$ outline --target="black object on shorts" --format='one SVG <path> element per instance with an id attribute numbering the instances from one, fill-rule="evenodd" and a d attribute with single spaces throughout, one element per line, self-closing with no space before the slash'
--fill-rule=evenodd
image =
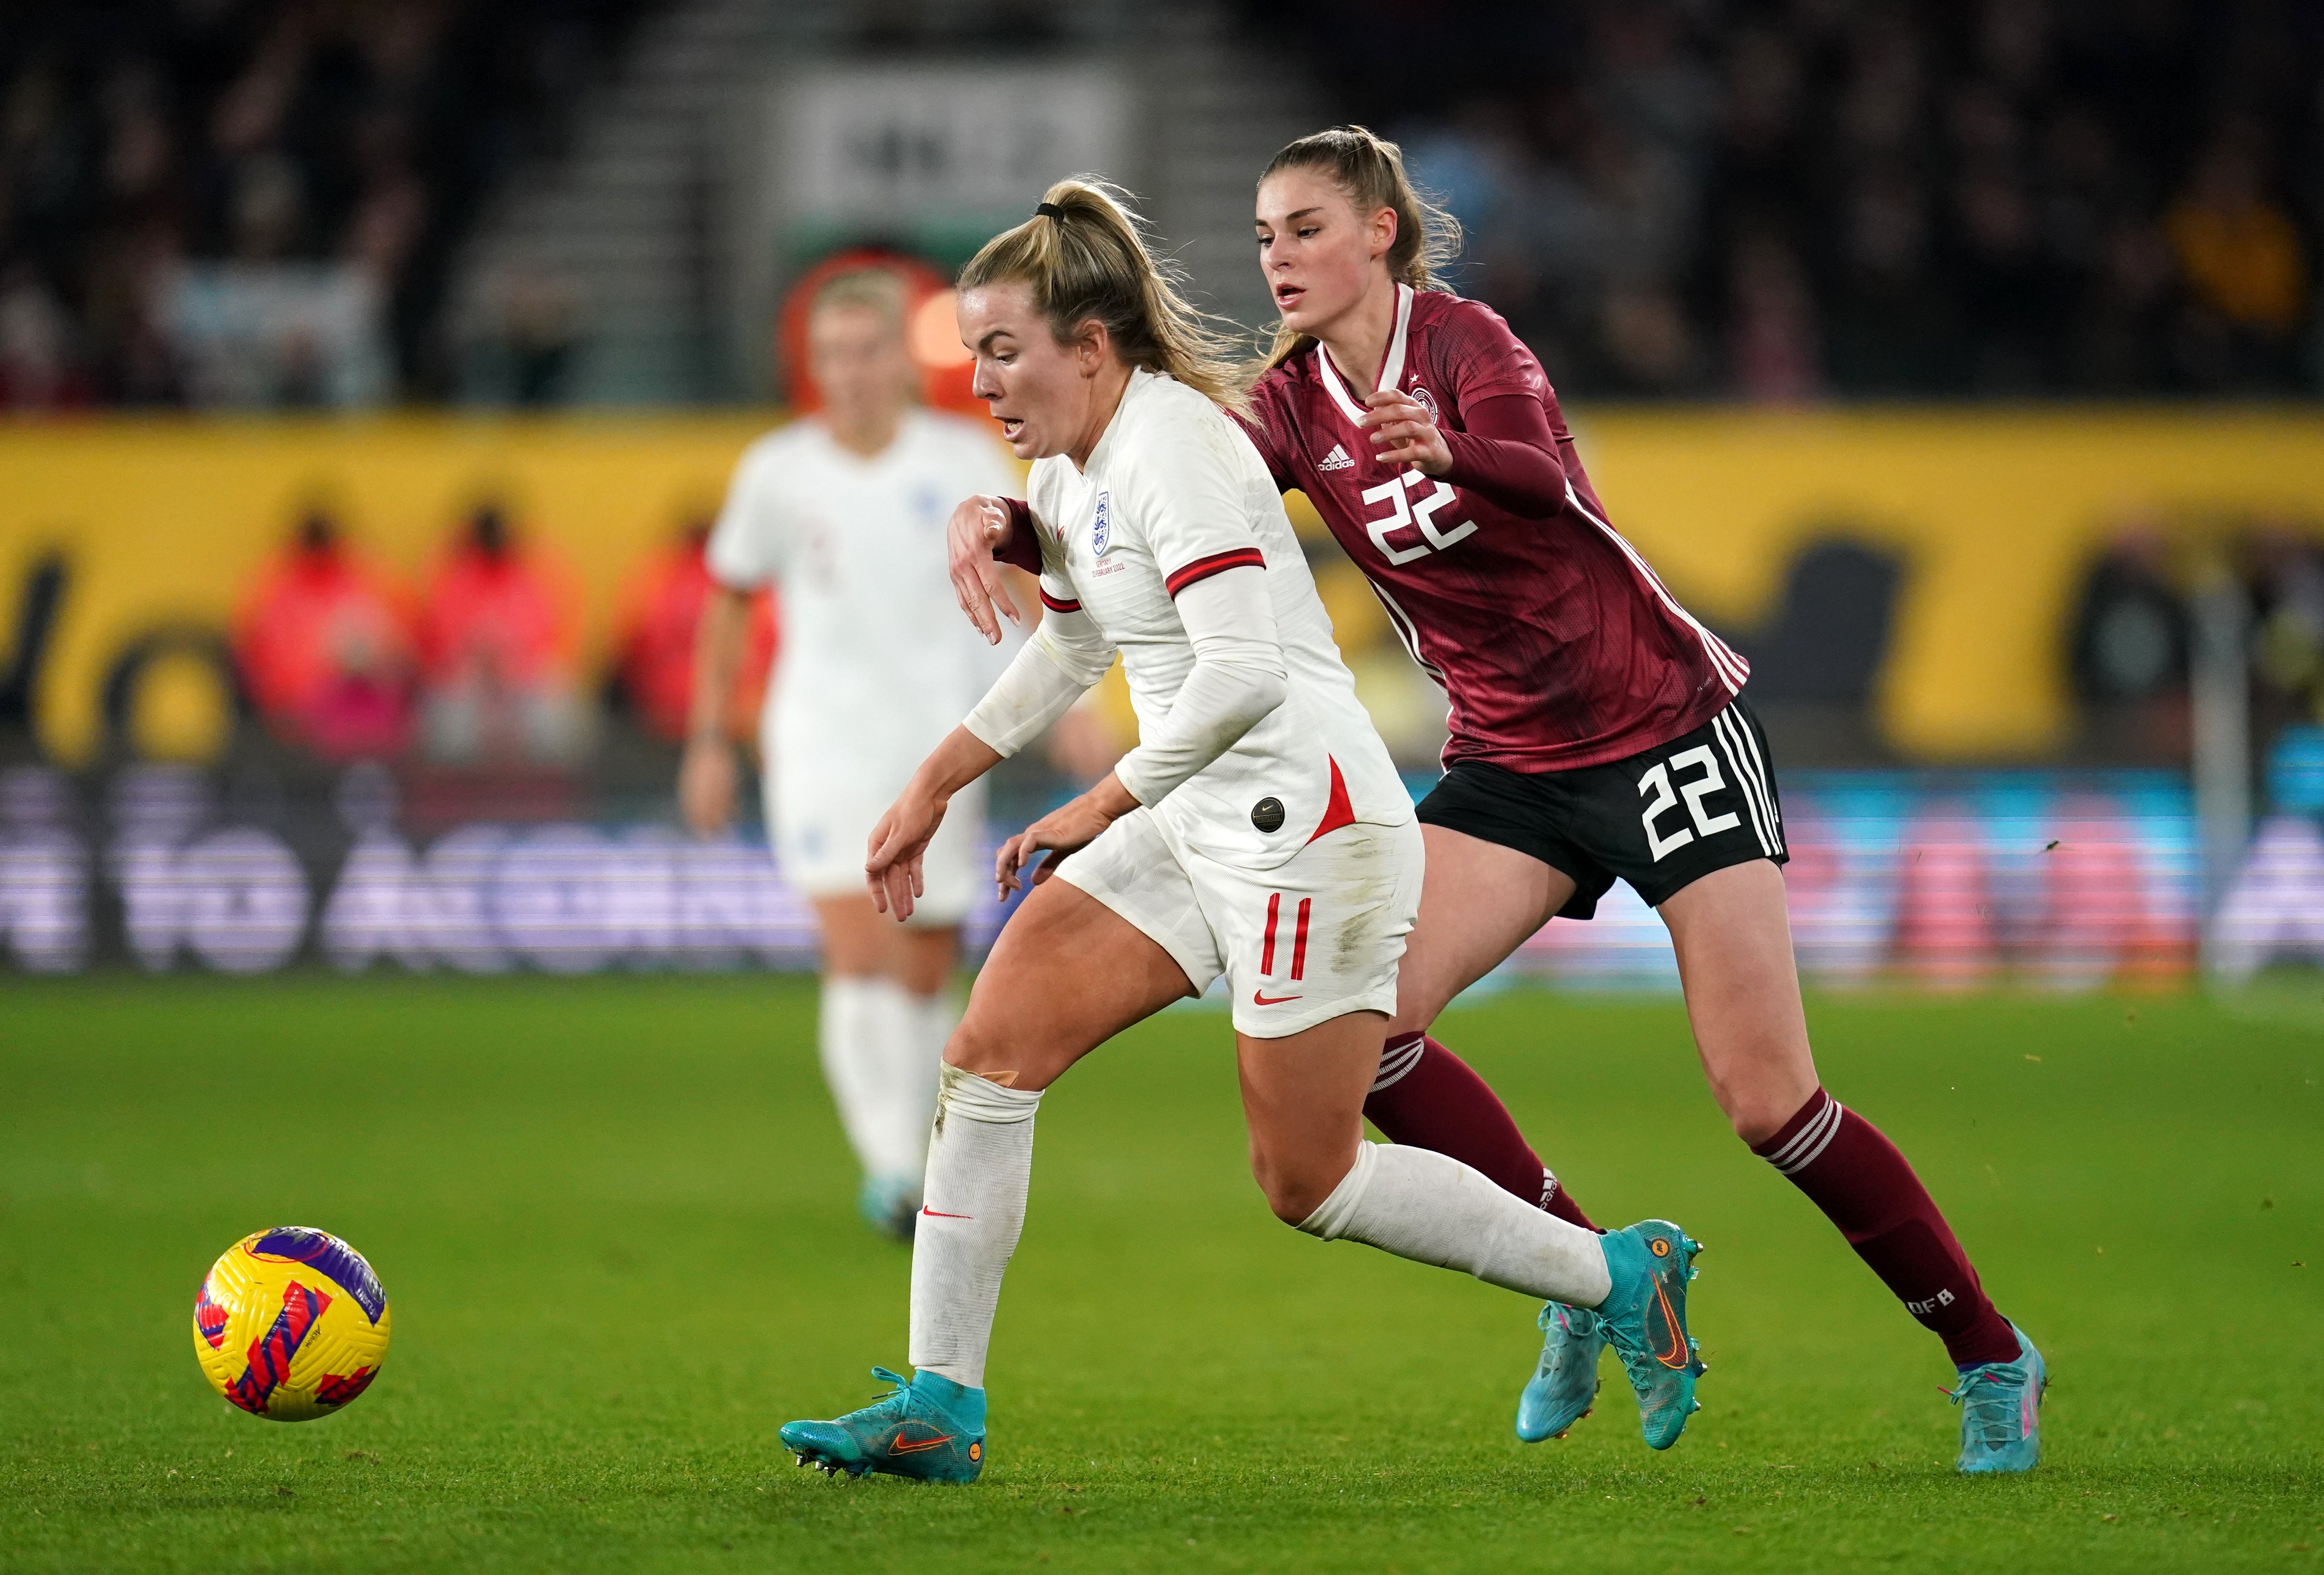
<path id="1" fill-rule="evenodd" d="M 1418 819 L 1526 854 L 1571 877 L 1577 889 L 1557 916 L 1587 920 L 1617 878 L 1626 880 L 1654 907 L 1713 870 L 1761 859 L 1786 863 L 1779 801 L 1764 732 L 1739 695 L 1709 723 L 1687 734 L 1621 760 L 1594 767 L 1527 774 L 1477 760 L 1457 760 L 1417 807 Z"/>

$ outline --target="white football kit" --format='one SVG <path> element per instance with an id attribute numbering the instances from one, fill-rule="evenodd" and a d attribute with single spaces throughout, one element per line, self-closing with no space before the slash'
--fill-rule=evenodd
<path id="1" fill-rule="evenodd" d="M 767 816 L 785 878 L 812 897 L 863 892 L 866 841 L 918 767 L 1001 671 L 1011 649 L 991 648 L 961 619 L 946 568 L 945 526 L 952 509 L 965 495 L 1014 492 L 1015 472 L 982 423 L 915 410 L 882 454 L 868 459 L 840 447 L 819 419 L 801 419 L 756 440 L 739 462 L 707 552 L 712 575 L 735 590 L 776 583 L 781 609 L 779 655 L 761 723 Z M 926 894 L 916 906 L 915 923 L 949 925 L 964 919 L 991 870 L 981 852 L 984 797 L 981 784 L 959 795 L 925 859 Z"/>
<path id="2" fill-rule="evenodd" d="M 1166 948 L 1198 991 L 1224 972 L 1239 1032 L 1280 1038 L 1356 1009 L 1394 1013 L 1397 962 L 1418 908 L 1422 844 L 1410 800 L 1355 691 L 1267 465 L 1239 428 L 1202 394 L 1163 375 L 1137 372 L 1084 469 L 1056 456 L 1034 465 L 1028 496 L 1042 556 L 1045 619 L 1005 675 L 966 721 L 970 731 L 1005 756 L 1028 742 L 1122 656 L 1141 739 L 1115 771 L 1140 806 L 1063 863 L 1058 876 L 1088 892 Z"/>

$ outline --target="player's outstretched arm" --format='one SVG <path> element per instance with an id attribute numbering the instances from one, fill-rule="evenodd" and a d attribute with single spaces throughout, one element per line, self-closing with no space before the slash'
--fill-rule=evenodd
<path id="1" fill-rule="evenodd" d="M 749 614 L 748 594 L 715 585 L 707 598 L 697 627 L 687 737 L 679 771 L 678 801 L 687 825 L 705 837 L 723 831 L 732 818 L 736 793 L 737 771 L 733 746 L 725 734 L 724 711 L 733 691 L 745 641 Z"/>
<path id="2" fill-rule="evenodd" d="M 1052 876 L 1064 857 L 1093 842 L 1117 819 L 1139 806 L 1138 801 L 1118 778 L 1110 771 L 1089 789 L 1002 843 L 996 856 L 996 883 L 1002 898 L 1027 882 L 1022 876 L 1026 864 L 1045 849 L 1058 855 L 1043 862 L 1029 877 L 1029 884 L 1038 885 Z"/>
<path id="3" fill-rule="evenodd" d="M 964 726 L 958 726 L 921 765 L 898 799 L 882 815 L 869 838 L 865 869 L 870 893 L 878 911 L 893 914 L 899 922 L 910 918 L 916 898 L 924 894 L 923 863 L 927 847 L 941 824 L 952 796 L 986 772 L 1004 757 Z"/>
<path id="4" fill-rule="evenodd" d="M 973 494 L 957 505 L 947 525 L 948 566 L 959 606 L 990 644 L 1001 640 L 1000 617 L 1022 624 L 1022 615 L 1013 602 L 994 554 L 1009 545 L 1014 530 L 1009 500 L 991 494 Z"/>
<path id="5" fill-rule="evenodd" d="M 1087 614 L 1075 610 L 1047 616 L 982 701 L 919 769 L 904 793 L 874 829 L 865 869 L 876 907 L 908 919 L 915 898 L 922 893 L 922 857 L 953 794 L 1042 733 L 1106 672 L 1116 655 Z"/>

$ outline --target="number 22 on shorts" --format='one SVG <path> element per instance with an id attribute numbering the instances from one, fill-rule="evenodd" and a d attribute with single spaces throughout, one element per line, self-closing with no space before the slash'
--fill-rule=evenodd
<path id="1" fill-rule="evenodd" d="M 1300 898 L 1296 907 L 1290 953 L 1288 980 L 1303 982 L 1305 954 L 1310 930 L 1313 898 Z M 1276 891 L 1268 896 L 1260 960 L 1260 974 L 1269 978 L 1275 974 L 1283 894 Z M 1269 997 L 1262 985 L 1254 990 L 1254 1004 L 1261 1006 L 1278 1004 L 1301 998 L 1296 994 Z"/>
<path id="2" fill-rule="evenodd" d="M 1730 811 L 1713 817 L 1705 815 L 1702 798 L 1726 787 L 1711 748 L 1703 746 L 1687 750 L 1655 765 L 1641 777 L 1638 787 L 1640 796 L 1655 795 L 1641 816 L 1654 861 L 1658 861 L 1669 853 L 1694 841 L 1698 833 L 1705 838 L 1740 824 L 1738 816 Z M 1695 829 L 1680 826 L 1665 835 L 1655 824 L 1661 815 L 1675 807 L 1683 796 Z M 1692 781 L 1679 781 L 1674 791 L 1672 773 L 1699 765 L 1702 774 Z"/>

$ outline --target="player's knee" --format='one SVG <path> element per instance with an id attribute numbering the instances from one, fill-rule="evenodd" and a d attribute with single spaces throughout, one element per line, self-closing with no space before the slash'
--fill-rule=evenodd
<path id="1" fill-rule="evenodd" d="M 1271 1211 L 1282 1223 L 1296 1227 L 1311 1217 L 1329 1195 L 1331 1188 L 1303 1185 L 1296 1180 L 1277 1176 L 1260 1179 Z"/>
<path id="2" fill-rule="evenodd" d="M 1782 1063 L 1786 1059 L 1771 1055 L 1746 1059 L 1743 1070 L 1711 1075 L 1711 1090 L 1737 1138 L 1755 1147 L 1775 1136 L 1797 1113 L 1816 1085 L 1812 1064 L 1803 1073 Z"/>
<path id="3" fill-rule="evenodd" d="M 1016 1070 L 1023 1058 L 1021 1044 L 996 1032 L 982 1015 L 972 1010 L 954 1029 L 947 1041 L 943 1058 L 946 1064 L 986 1077 Z"/>
<path id="4" fill-rule="evenodd" d="M 1251 1156 L 1252 1173 L 1274 1215 L 1284 1223 L 1296 1227 L 1314 1215 L 1333 1191 L 1345 1169 L 1344 1164 L 1336 1174 L 1301 1156 L 1274 1154 L 1254 1144 Z"/>
<path id="5" fill-rule="evenodd" d="M 1794 1101 L 1789 1102 L 1760 1093 L 1720 1090 L 1720 1102 L 1735 1136 L 1748 1147 L 1757 1147 L 1777 1134 L 1794 1112 Z"/>

